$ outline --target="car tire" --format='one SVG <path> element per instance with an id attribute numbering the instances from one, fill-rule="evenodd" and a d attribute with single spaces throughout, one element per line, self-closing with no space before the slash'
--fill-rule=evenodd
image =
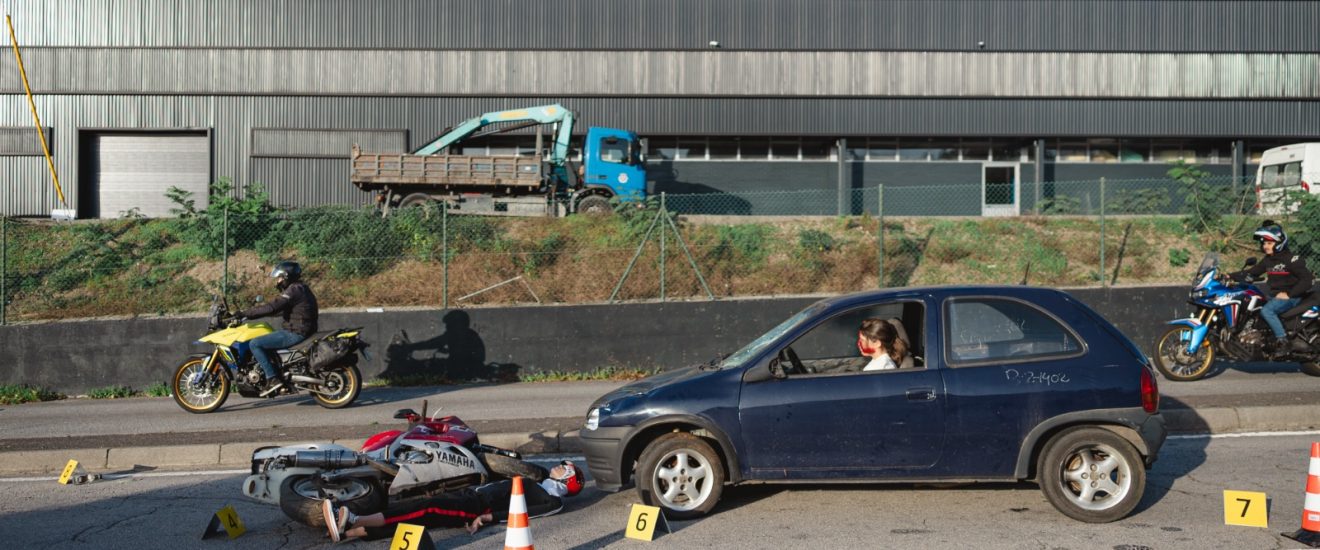
<path id="1" fill-rule="evenodd" d="M 1037 478 L 1042 491 L 1049 502 L 1064 515 L 1088 523 L 1107 523 L 1123 518 L 1133 510 L 1141 499 L 1146 481 L 1146 473 L 1141 456 L 1132 444 L 1117 434 L 1101 428 L 1084 427 L 1064 431 L 1051 438 L 1044 448 L 1038 463 Z"/>
<path id="2" fill-rule="evenodd" d="M 637 474 L 637 485 L 642 501 L 648 505 L 664 508 L 667 516 L 674 519 L 687 519 L 701 516 L 711 511 L 721 496 L 725 479 L 725 473 L 720 457 L 706 440 L 689 433 L 670 433 L 657 438 L 648 445 L 639 458 Z"/>

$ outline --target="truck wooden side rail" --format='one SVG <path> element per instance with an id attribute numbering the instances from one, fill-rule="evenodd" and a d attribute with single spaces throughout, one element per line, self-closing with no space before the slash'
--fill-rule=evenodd
<path id="1" fill-rule="evenodd" d="M 516 156 L 420 155 L 389 153 L 363 153 L 355 145 L 351 159 L 351 182 L 365 191 L 379 190 L 389 186 L 396 193 L 404 195 L 415 192 L 423 192 L 431 194 L 473 192 L 501 194 L 499 188 L 508 188 L 503 194 L 522 195 L 534 192 L 543 185 L 542 162 L 536 157 Z"/>

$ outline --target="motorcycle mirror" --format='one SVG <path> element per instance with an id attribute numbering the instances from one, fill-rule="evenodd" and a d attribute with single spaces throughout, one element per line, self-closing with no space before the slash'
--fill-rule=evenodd
<path id="1" fill-rule="evenodd" d="M 259 304 L 263 302 L 264 301 L 264 297 L 260 295 L 256 295 L 258 296 L 255 296 L 253 302 L 257 304 Z"/>
<path id="2" fill-rule="evenodd" d="M 393 417 L 395 419 L 407 419 L 411 416 L 415 416 L 418 414 L 411 409 L 406 408 L 397 410 Z"/>
<path id="3" fill-rule="evenodd" d="M 1257 258 L 1253 257 L 1248 257 L 1244 262 L 1244 267 L 1249 267 L 1253 266 L 1258 262 Z"/>

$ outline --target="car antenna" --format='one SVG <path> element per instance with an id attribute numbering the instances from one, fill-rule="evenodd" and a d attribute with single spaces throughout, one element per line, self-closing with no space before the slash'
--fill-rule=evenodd
<path id="1" fill-rule="evenodd" d="M 1025 268 L 1023 277 L 1019 285 L 1027 285 L 1031 266 L 1031 262 L 1028 261 Z"/>

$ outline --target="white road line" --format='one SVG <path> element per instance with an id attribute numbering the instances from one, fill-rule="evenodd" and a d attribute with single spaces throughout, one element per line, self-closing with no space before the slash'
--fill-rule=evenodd
<path id="1" fill-rule="evenodd" d="M 1167 439 L 1171 440 L 1178 439 L 1209 439 L 1232 438 L 1255 437 L 1284 436 L 1320 435 L 1320 431 L 1280 431 L 1276 432 L 1257 432 L 1235 433 L 1213 434 L 1197 434 L 1175 435 L 1168 436 Z"/>
<path id="2" fill-rule="evenodd" d="M 230 475 L 250 473 L 250 469 L 240 469 L 236 470 L 214 470 L 192 471 L 147 472 L 116 474 L 103 474 L 102 480 L 113 480 L 127 478 L 179 477 L 186 476 Z M 33 482 L 58 481 L 59 476 L 52 477 L 0 478 L 0 482 L 16 483 L 23 482 Z"/>

